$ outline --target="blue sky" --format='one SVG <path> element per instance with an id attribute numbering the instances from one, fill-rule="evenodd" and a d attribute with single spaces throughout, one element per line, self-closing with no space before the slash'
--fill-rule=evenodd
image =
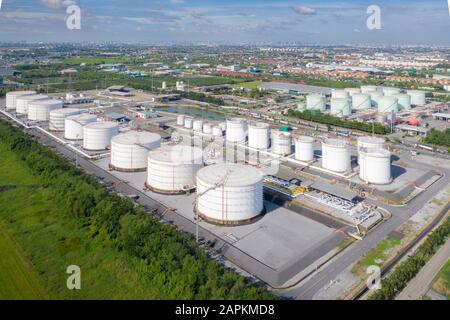
<path id="1" fill-rule="evenodd" d="M 308 44 L 440 44 L 450 45 L 450 17 L 447 0 L 403 0 L 391 1 L 387 0 L 353 1 L 318 0 L 314 1 L 213 0 L 71 0 L 4 0 L 0 13 L 0 41 L 24 40 L 29 41 L 106 41 L 158 43 L 227 43 L 231 44 L 250 43 L 281 43 L 292 42 Z M 81 30 L 67 30 L 65 20 L 66 16 L 65 7 L 75 3 L 82 9 Z M 367 30 L 366 23 L 368 16 L 366 10 L 369 5 L 378 5 L 381 9 L 382 30 Z"/>

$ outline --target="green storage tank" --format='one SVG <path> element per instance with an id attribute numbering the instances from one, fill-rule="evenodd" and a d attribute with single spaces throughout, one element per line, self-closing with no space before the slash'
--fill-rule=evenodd
<path id="1" fill-rule="evenodd" d="M 290 126 L 286 125 L 285 126 L 281 126 L 279 129 L 279 131 L 284 132 L 289 132 L 290 130 Z"/>

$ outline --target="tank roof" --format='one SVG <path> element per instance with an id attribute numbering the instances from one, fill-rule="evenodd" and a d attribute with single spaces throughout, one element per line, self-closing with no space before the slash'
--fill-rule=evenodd
<path id="1" fill-rule="evenodd" d="M 219 164 L 208 166 L 200 170 L 197 174 L 197 178 L 206 183 L 213 184 L 224 182 L 224 187 L 236 187 L 252 185 L 261 182 L 263 178 L 262 172 L 255 168 L 247 165 L 240 164 L 226 163 L 222 163 L 224 164 Z"/>

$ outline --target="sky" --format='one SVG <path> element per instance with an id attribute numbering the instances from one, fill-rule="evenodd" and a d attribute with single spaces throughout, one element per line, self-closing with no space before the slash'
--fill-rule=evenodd
<path id="1" fill-rule="evenodd" d="M 245 0 L 68 0 L 0 0 L 0 42 L 10 41 L 49 42 L 75 42 L 84 41 L 107 42 L 135 42 L 151 44 L 280 44 L 291 43 L 315 45 L 338 44 L 353 44 L 428 45 L 432 44 L 450 45 L 450 12 L 447 0 L 373 0 L 347 1 L 325 0 L 305 1 Z M 67 14 L 66 10 L 69 5 L 77 5 L 81 10 L 81 30 L 69 30 L 66 25 Z M 367 8 L 371 5 L 377 5 L 380 9 L 381 29 L 369 30 L 366 24 L 368 17 Z"/>

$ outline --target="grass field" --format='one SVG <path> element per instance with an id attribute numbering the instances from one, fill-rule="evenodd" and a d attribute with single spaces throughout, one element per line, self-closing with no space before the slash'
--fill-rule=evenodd
<path id="1" fill-rule="evenodd" d="M 400 244 L 400 240 L 390 237 L 388 237 L 382 241 L 374 248 L 369 251 L 361 260 L 356 263 L 352 269 L 352 272 L 356 274 L 361 276 L 365 276 L 367 268 L 372 265 L 382 266 L 386 261 L 386 260 L 393 249 Z"/>
<path id="2" fill-rule="evenodd" d="M 89 230 L 83 228 L 79 221 L 60 210 L 58 205 L 50 196 L 50 191 L 38 184 L 28 170 L 13 153 L 6 150 L 0 143 L 0 254 L 0 299 L 152 299 L 158 297 L 142 282 L 126 256 L 116 251 L 112 245 L 105 245 L 105 240 L 101 243 L 90 235 Z M 81 269 L 81 290 L 68 290 L 66 286 L 67 275 L 66 270 L 69 265 L 78 265 Z"/>
<path id="3" fill-rule="evenodd" d="M 436 276 L 433 282 L 432 286 L 433 290 L 437 292 L 442 295 L 447 297 L 447 300 L 450 300 L 450 261 L 449 259 Z"/>
<path id="4" fill-rule="evenodd" d="M 3 226 L 0 224 L 0 250 L 2 257 L 0 260 L 0 300 L 11 299 L 24 299 L 28 300 L 35 299 L 46 299 L 49 297 L 46 291 L 46 287 L 41 277 L 25 257 L 21 249 L 10 237 Z"/>

